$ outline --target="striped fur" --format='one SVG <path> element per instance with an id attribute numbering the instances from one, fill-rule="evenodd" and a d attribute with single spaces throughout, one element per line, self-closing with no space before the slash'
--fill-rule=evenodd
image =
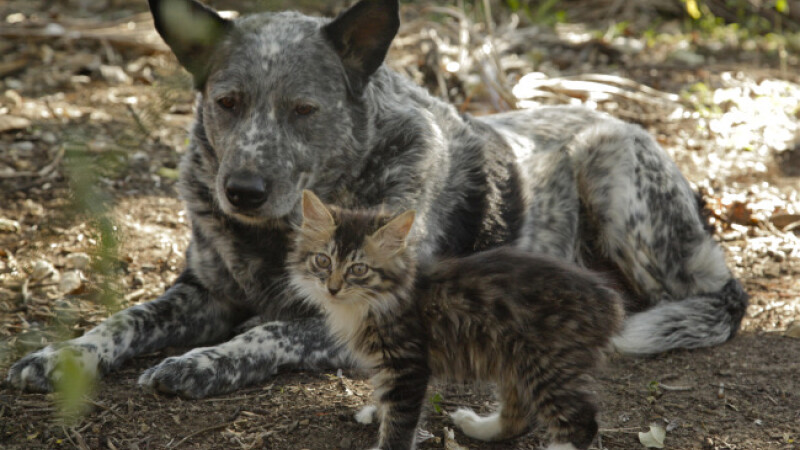
<path id="1" fill-rule="evenodd" d="M 312 193 L 304 201 L 306 216 L 288 263 L 292 286 L 308 301 L 325 311 L 327 325 L 363 364 L 378 370 L 372 381 L 381 419 L 379 448 L 384 449 L 413 449 L 414 435 L 430 376 L 462 382 L 481 380 L 497 382 L 501 410 L 485 419 L 466 409 L 453 413 L 454 422 L 468 435 L 483 440 L 509 439 L 528 431 L 535 420 L 546 426 L 555 444 L 570 444 L 579 449 L 588 448 L 597 432 L 596 407 L 581 378 L 595 368 L 611 338 L 619 329 L 623 315 L 621 299 L 597 275 L 545 256 L 538 256 L 507 246 L 460 258 L 441 261 L 416 272 L 414 249 L 401 243 L 409 229 L 397 226 L 408 214 L 389 220 L 385 214 L 331 208 L 330 216 Z M 362 263 L 369 268 L 362 277 L 352 276 L 352 266 Z M 314 221 L 314 210 L 323 212 Z M 388 236 L 395 242 L 382 245 Z M 324 268 L 316 263 L 321 257 Z"/>

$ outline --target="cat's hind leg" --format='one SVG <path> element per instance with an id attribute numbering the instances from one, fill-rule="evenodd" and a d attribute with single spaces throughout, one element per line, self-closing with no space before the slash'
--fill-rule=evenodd
<path id="1" fill-rule="evenodd" d="M 488 416 L 480 416 L 470 409 L 466 408 L 460 408 L 450 414 L 455 425 L 466 435 L 472 438 L 485 441 L 490 441 L 497 440 L 502 434 L 503 429 L 499 411 Z"/>
<path id="2" fill-rule="evenodd" d="M 581 391 L 566 391 L 562 390 L 557 392 L 540 396 L 537 414 L 540 421 L 547 426 L 548 432 L 552 440 L 548 450 L 570 450 L 574 449 L 583 450 L 588 449 L 597 434 L 598 426 L 596 419 L 597 409 L 589 394 Z"/>
<path id="3" fill-rule="evenodd" d="M 519 384 L 515 381 L 504 381 L 499 384 L 499 399 L 501 404 L 497 412 L 486 416 L 480 416 L 470 409 L 460 408 L 451 414 L 455 425 L 459 428 L 468 436 L 479 440 L 490 441 L 509 439 L 525 433 L 531 428 L 532 418 L 532 400 L 529 394 L 520 388 Z"/>
<path id="4" fill-rule="evenodd" d="M 354 417 L 357 422 L 364 425 L 368 425 L 374 423 L 378 417 L 378 413 L 377 406 L 373 404 L 368 404 L 360 409 L 355 415 Z"/>

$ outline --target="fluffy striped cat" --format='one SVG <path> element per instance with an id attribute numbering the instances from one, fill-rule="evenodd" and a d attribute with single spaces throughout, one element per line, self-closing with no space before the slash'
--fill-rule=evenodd
<path id="1" fill-rule="evenodd" d="M 597 364 L 611 337 L 619 330 L 623 313 L 621 300 L 597 275 L 560 261 L 503 247 L 461 258 L 439 261 L 418 270 L 413 245 L 406 245 L 414 219 L 413 210 L 394 216 L 382 213 L 326 207 L 311 191 L 303 192 L 303 221 L 287 261 L 292 286 L 306 299 L 324 310 L 330 332 L 345 344 L 362 364 L 377 370 L 372 380 L 380 423 L 379 449 L 407 449 L 415 447 L 416 431 L 430 376 L 461 382 L 480 380 L 496 382 L 500 409 L 485 418 L 466 408 L 451 413 L 454 422 L 467 436 L 486 441 L 511 438 L 527 432 L 536 421 L 546 426 L 552 441 L 548 449 L 587 449 L 597 433 L 596 407 L 582 380 Z"/>

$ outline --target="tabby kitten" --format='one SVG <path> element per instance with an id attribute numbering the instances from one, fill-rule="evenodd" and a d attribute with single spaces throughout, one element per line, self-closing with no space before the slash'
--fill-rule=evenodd
<path id="1" fill-rule="evenodd" d="M 456 425 L 468 436 L 486 441 L 510 438 L 527 432 L 537 419 L 546 426 L 552 439 L 549 450 L 587 449 L 597 433 L 596 407 L 581 378 L 595 367 L 612 335 L 619 330 L 623 314 L 620 297 L 591 272 L 548 258 L 504 247 L 462 258 L 437 262 L 418 272 L 413 247 L 406 243 L 415 216 L 412 210 L 392 217 L 381 213 L 326 207 L 311 191 L 303 192 L 303 224 L 297 231 L 295 245 L 287 260 L 291 284 L 306 300 L 322 308 L 332 334 L 344 343 L 360 362 L 378 371 L 372 380 L 380 419 L 380 449 L 407 449 L 415 447 L 416 430 L 430 376 L 461 382 L 483 380 L 496 382 L 501 408 L 485 418 L 468 409 L 460 409 L 451 414 Z"/>

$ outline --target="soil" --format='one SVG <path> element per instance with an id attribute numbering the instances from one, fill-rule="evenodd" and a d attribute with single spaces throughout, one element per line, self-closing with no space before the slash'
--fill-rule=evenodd
<path id="1" fill-rule="evenodd" d="M 175 190 L 175 168 L 184 149 L 194 98 L 188 78 L 154 35 L 144 1 L 72 1 L 62 2 L 10 0 L 0 5 L 0 186 L 0 377 L 11 363 L 34 348 L 84 333 L 113 311 L 156 297 L 178 277 L 190 229 Z M 798 102 L 797 57 L 778 60 L 770 50 L 740 42 L 731 48 L 709 45 L 695 36 L 689 48 L 704 61 L 700 66 L 666 61 L 679 39 L 661 41 L 648 53 L 632 59 L 610 51 L 603 40 L 581 48 L 555 34 L 532 57 L 533 45 L 515 50 L 521 57 L 568 62 L 535 67 L 553 79 L 582 72 L 615 74 L 683 97 L 673 102 L 689 114 L 667 117 L 634 95 L 593 105 L 648 127 L 705 196 L 713 223 L 733 270 L 753 297 L 739 336 L 716 348 L 673 351 L 644 360 L 613 355 L 591 383 L 600 403 L 600 433 L 594 449 L 643 449 L 639 434 L 655 424 L 666 429 L 666 449 L 800 449 L 800 286 L 800 215 L 800 150 L 792 127 L 798 110 L 774 113 L 759 129 L 755 115 L 723 128 L 714 124 L 732 110 L 748 112 L 743 99 L 770 98 Z M 368 401 L 370 389 L 363 372 L 284 372 L 263 385 L 208 399 L 188 400 L 146 392 L 136 386 L 137 375 L 163 358 L 187 350 L 174 348 L 133 359 L 101 380 L 88 398 L 88 410 L 79 418 L 63 418 L 56 394 L 20 393 L 6 383 L 0 384 L 0 448 L 158 449 L 177 448 L 357 449 L 373 445 L 378 427 L 356 424 L 352 415 Z M 447 95 L 469 112 L 484 113 L 498 108 L 490 92 L 469 89 L 469 77 L 441 71 L 420 41 L 448 50 L 441 34 L 432 33 L 442 22 L 430 22 L 416 6 L 407 6 L 405 28 L 391 55 L 394 66 L 437 91 L 444 84 Z M 432 385 L 424 428 L 429 434 L 420 448 L 533 449 L 543 444 L 541 429 L 511 442 L 491 444 L 474 441 L 459 433 L 448 439 L 445 428 L 453 428 L 446 412 L 467 405 L 486 413 L 494 407 L 488 386 L 458 386 Z M 585 93 L 556 89 L 549 102 L 592 102 Z M 84 33 L 83 37 L 56 37 L 38 32 L 54 25 Z M 703 97 L 698 82 L 719 93 L 738 90 L 740 96 L 729 100 Z M 521 63 L 508 74 L 511 84 L 530 66 Z M 737 145 L 725 143 L 731 128 L 751 133 L 736 135 Z M 757 93 L 769 86 L 764 80 L 782 83 L 773 93 Z M 705 116 L 701 108 L 718 103 L 723 106 Z M 772 142 L 782 132 L 788 133 L 783 145 Z M 246 10 L 253 2 L 229 2 Z M 94 263 L 85 266 L 83 253 Z"/>

